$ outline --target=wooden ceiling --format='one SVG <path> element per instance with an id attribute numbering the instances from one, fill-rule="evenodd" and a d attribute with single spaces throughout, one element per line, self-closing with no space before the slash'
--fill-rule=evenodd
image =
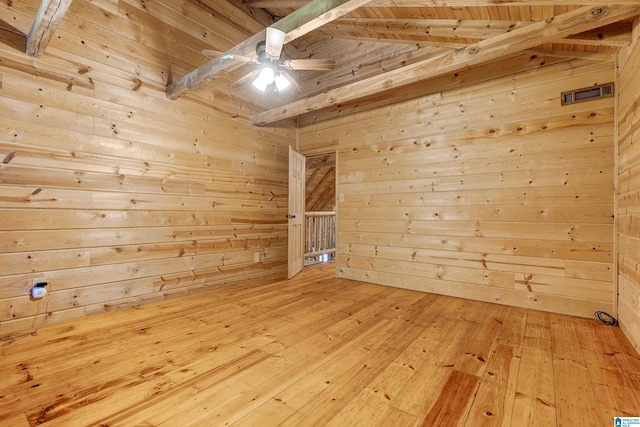
<path id="1" fill-rule="evenodd" d="M 254 115 L 253 120 L 256 125 L 265 125 L 297 115 L 303 124 L 323 117 L 322 110 L 330 109 L 334 112 L 349 105 L 377 102 L 382 97 L 389 98 L 402 87 L 432 80 L 520 55 L 562 58 L 583 58 L 612 61 L 619 48 L 629 45 L 631 38 L 631 21 L 638 12 L 639 2 L 629 2 L 621 7 L 600 5 L 593 1 L 508 0 L 504 1 L 486 0 L 417 1 L 413 0 L 376 0 L 367 3 L 299 38 L 294 43 L 300 58 L 331 58 L 337 61 L 336 70 L 320 72 L 298 72 L 298 80 L 302 89 L 298 100 Z M 308 7 L 309 1 L 289 0 L 243 0 L 245 5 L 265 11 L 276 19 L 285 19 L 299 7 Z"/>
<path id="2" fill-rule="evenodd" d="M 336 61 L 336 68 L 329 71 L 301 71 L 293 72 L 301 91 L 271 95 L 259 94 L 250 84 L 232 85 L 250 70 L 250 66 L 238 61 L 202 57 L 204 62 L 189 72 L 169 70 L 167 97 L 175 99 L 215 80 L 217 86 L 227 84 L 229 94 L 254 105 L 252 121 L 255 125 L 279 124 L 294 118 L 302 125 L 400 99 L 436 93 L 456 85 L 491 79 L 507 66 L 525 70 L 558 60 L 587 59 L 598 61 L 613 61 L 618 50 L 629 45 L 631 38 L 631 22 L 640 12 L 640 0 L 619 0 L 615 3 L 593 0 L 215 0 L 183 0 L 181 8 L 185 19 L 194 21 L 198 12 L 219 23 L 205 38 L 189 43 L 191 49 L 209 48 L 239 55 L 254 56 L 257 42 L 265 39 L 264 28 L 269 25 L 286 32 L 285 56 L 291 59 L 328 58 Z M 27 43 L 34 56 L 40 56 L 71 0 L 43 1 Z M 153 10 L 143 2 L 143 10 Z"/>

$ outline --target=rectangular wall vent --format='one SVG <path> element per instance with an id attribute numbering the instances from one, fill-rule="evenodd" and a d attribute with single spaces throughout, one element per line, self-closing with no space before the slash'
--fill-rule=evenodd
<path id="1" fill-rule="evenodd" d="M 606 84 L 598 85 L 567 92 L 563 92 L 561 95 L 561 104 L 564 105 L 576 103 L 604 97 L 611 97 L 614 93 L 614 83 L 608 83 Z"/>

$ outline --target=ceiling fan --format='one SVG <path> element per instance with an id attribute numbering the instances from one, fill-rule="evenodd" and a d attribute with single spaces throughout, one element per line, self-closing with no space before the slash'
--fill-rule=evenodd
<path id="1" fill-rule="evenodd" d="M 281 30 L 271 27 L 266 27 L 266 40 L 259 42 L 256 47 L 257 58 L 231 54 L 213 50 L 203 49 L 202 53 L 208 56 L 220 56 L 222 60 L 236 60 L 254 64 L 260 66 L 235 82 L 233 86 L 237 87 L 251 80 L 254 87 L 263 92 L 280 92 L 292 85 L 300 90 L 296 80 L 286 71 L 291 70 L 330 70 L 335 68 L 335 61 L 328 59 L 284 59 L 282 53 L 286 34 Z"/>

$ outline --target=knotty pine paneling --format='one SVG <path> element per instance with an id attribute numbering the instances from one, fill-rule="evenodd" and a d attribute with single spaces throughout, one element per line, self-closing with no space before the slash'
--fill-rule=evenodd
<path id="1" fill-rule="evenodd" d="M 634 27 L 633 46 L 620 52 L 619 59 L 619 67 L 618 86 L 624 89 L 618 91 L 619 134 L 618 139 L 618 231 L 619 321 L 622 329 L 636 348 L 640 350 L 640 100 L 640 82 L 638 78 L 640 71 L 640 21 L 636 20 Z"/>
<path id="2" fill-rule="evenodd" d="M 295 143 L 295 130 L 289 127 L 251 128 L 248 118 L 267 99 L 242 99 L 245 94 L 228 90 L 229 76 L 211 83 L 173 102 L 165 98 L 165 85 L 208 60 L 198 52 L 204 48 L 227 49 L 265 26 L 231 5 L 220 2 L 210 7 L 226 9 L 228 19 L 217 10 L 199 9 L 198 3 L 161 1 L 150 4 L 128 1 L 74 2 L 42 58 L 30 58 L 0 33 L 0 309 L 0 333 L 30 328 L 44 320 L 52 322 L 191 293 L 252 278 L 277 277 L 286 273 L 287 146 Z M 0 19 L 27 34 L 41 1 L 34 0 L 0 4 Z M 28 295 L 33 278 L 46 278 L 51 296 L 35 302 Z M 254 252 L 260 255 L 260 262 L 254 262 Z"/>
<path id="3" fill-rule="evenodd" d="M 304 153 L 335 148 L 338 152 L 338 192 L 345 200 L 338 204 L 338 276 L 393 286 L 588 317 L 596 310 L 614 310 L 614 98 L 603 99 L 562 107 L 560 103 L 560 92 L 614 80 L 614 63 L 577 60 L 552 64 L 536 70 L 501 77 L 300 128 L 299 139 Z"/>

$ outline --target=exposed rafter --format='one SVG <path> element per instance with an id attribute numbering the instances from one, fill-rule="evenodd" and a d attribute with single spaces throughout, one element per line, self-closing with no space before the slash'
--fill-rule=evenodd
<path id="1" fill-rule="evenodd" d="M 616 55 L 614 54 L 588 53 L 590 52 L 561 51 L 559 50 L 529 50 L 525 52 L 533 55 L 543 55 L 551 57 L 567 58 L 574 59 L 586 59 L 592 61 L 599 61 L 612 62 L 616 60 Z"/>
<path id="2" fill-rule="evenodd" d="M 38 11 L 26 41 L 26 54 L 37 57 L 41 57 L 63 18 L 68 8 L 73 0 L 43 0 Z"/>
<path id="3" fill-rule="evenodd" d="M 353 10 L 366 4 L 372 0 L 314 0 L 271 26 L 283 31 L 286 35 L 284 43 L 288 43 L 302 36 L 331 21 L 340 17 Z M 238 63 L 221 58 L 214 59 L 167 86 L 167 97 L 173 100 L 187 90 L 194 88 L 217 77 L 222 71 L 231 70 L 238 67 Z M 266 30 L 263 30 L 229 50 L 226 54 L 243 56 L 253 58 L 257 57 L 255 50 L 256 43 L 266 39 Z"/>
<path id="4" fill-rule="evenodd" d="M 481 39 L 511 31 L 529 24 L 523 21 L 496 21 L 474 20 L 436 19 L 395 19 L 373 18 L 339 18 L 326 27 L 333 32 L 352 31 L 361 32 L 359 31 L 381 34 L 392 34 L 396 36 L 420 36 L 427 35 L 454 38 L 476 38 Z"/>
<path id="5" fill-rule="evenodd" d="M 439 46 L 450 46 L 454 44 L 469 44 L 524 27 L 533 23 L 522 21 L 500 21 L 433 19 L 390 19 L 368 18 L 341 18 L 318 30 L 317 33 L 331 35 L 338 38 L 342 37 L 382 41 L 414 43 L 417 41 L 434 43 Z M 628 22 L 617 22 L 610 25 L 579 34 L 573 35 L 557 42 L 568 44 L 609 46 L 613 47 L 628 46 L 631 42 L 632 25 Z"/>
<path id="6" fill-rule="evenodd" d="M 453 41 L 449 39 L 441 37 L 424 37 L 419 40 L 405 38 L 403 39 L 390 37 L 388 38 L 373 34 L 369 36 L 358 35 L 354 35 L 346 33 L 335 33 L 329 30 L 320 29 L 315 33 L 321 35 L 325 35 L 334 39 L 352 40 L 360 42 L 364 41 L 373 43 L 382 42 L 390 44 L 415 45 L 454 49 L 461 48 L 471 43 L 463 39 Z"/>
<path id="7" fill-rule="evenodd" d="M 632 40 L 632 24 L 629 22 L 617 22 L 609 25 L 570 36 L 560 41 L 561 43 L 568 44 L 589 45 L 600 46 L 623 47 L 630 45 Z"/>
<path id="8" fill-rule="evenodd" d="M 579 33 L 614 23 L 634 16 L 640 13 L 640 4 L 630 5 L 586 6 L 566 13 L 545 21 L 536 22 L 511 32 L 495 36 L 458 50 L 444 52 L 427 59 L 372 77 L 267 111 L 254 115 L 252 120 L 255 125 L 263 125 L 274 122 L 333 105 L 361 98 L 383 91 L 399 87 L 419 81 L 440 76 L 482 63 L 508 57 L 525 50 Z"/>

